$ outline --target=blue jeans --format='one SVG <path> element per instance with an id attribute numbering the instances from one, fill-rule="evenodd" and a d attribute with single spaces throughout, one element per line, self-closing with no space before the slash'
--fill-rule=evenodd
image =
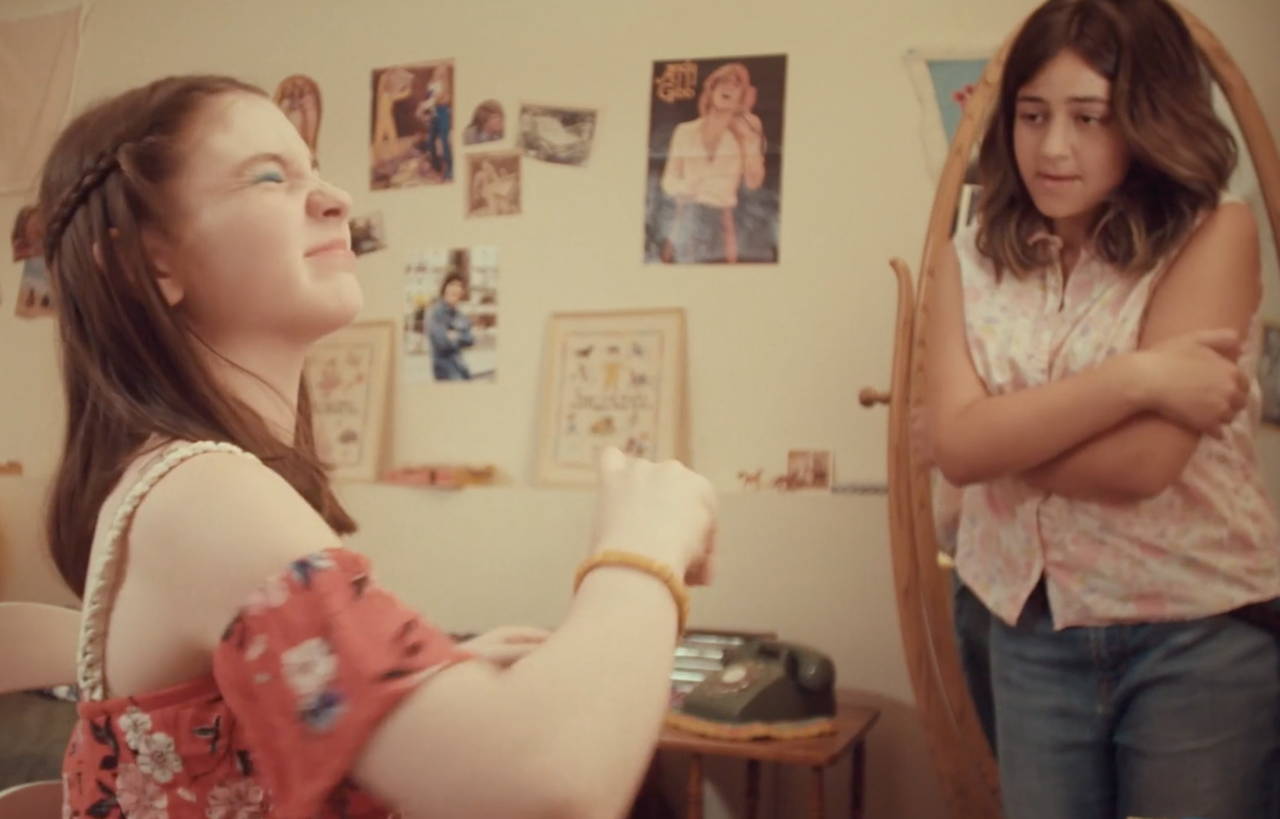
<path id="1" fill-rule="evenodd" d="M 672 240 L 674 251 L 674 264 L 725 263 L 728 257 L 725 221 L 734 217 L 733 210 L 705 205 L 689 201 L 678 206 L 676 223 L 672 227 Z"/>
<path id="2" fill-rule="evenodd" d="M 1028 603 L 1015 628 L 992 617 L 991 658 L 1005 819 L 1115 819 L 1130 816 L 1212 819 L 1277 819 L 1280 815 L 1280 642 L 1266 631 L 1226 615 L 1181 622 L 1070 628 L 1054 632 L 1042 584 Z"/>
<path id="3" fill-rule="evenodd" d="M 970 696 L 985 736 L 994 755 L 998 751 L 990 665 L 990 633 L 993 616 L 982 602 L 953 571 L 953 619 L 962 669 Z"/>
<path id="4" fill-rule="evenodd" d="M 436 104 L 434 113 L 426 140 L 427 152 L 430 162 L 445 180 L 451 180 L 453 176 L 453 160 L 451 146 L 451 106 L 447 104 Z"/>

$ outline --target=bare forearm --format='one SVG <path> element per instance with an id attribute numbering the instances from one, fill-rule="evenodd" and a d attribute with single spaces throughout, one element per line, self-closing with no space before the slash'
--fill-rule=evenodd
<path id="1" fill-rule="evenodd" d="M 1000 395 L 980 398 L 958 410 L 937 415 L 934 437 L 935 457 L 945 476 L 954 484 L 963 485 L 1027 471 L 1041 465 L 1118 424 L 1146 408 L 1147 396 L 1138 388 L 1133 356 L 1121 354 L 1078 374 L 1043 385 Z"/>
<path id="2" fill-rule="evenodd" d="M 765 173 L 763 150 L 763 143 L 759 137 L 749 137 L 742 139 L 742 151 L 744 159 L 744 184 L 750 189 L 757 189 L 763 184 Z"/>
<path id="3" fill-rule="evenodd" d="M 502 672 L 482 662 L 469 662 L 431 679 L 379 727 L 356 771 L 357 777 L 409 815 L 536 817 L 611 819 L 623 814 L 652 753 L 666 703 L 676 626 L 675 606 L 665 585 L 644 573 L 624 568 L 600 568 L 587 575 L 564 623 L 541 647 Z"/>
<path id="4" fill-rule="evenodd" d="M 582 802 L 592 807 L 592 816 L 613 817 L 625 813 L 653 752 L 667 706 L 676 630 L 676 612 L 670 592 L 661 582 L 640 572 L 623 568 L 600 568 L 586 577 L 566 620 L 545 645 L 514 667 L 510 684 L 527 687 L 532 697 L 544 703 L 544 718 L 554 733 L 554 743 L 546 755 L 587 789 Z"/>
<path id="5" fill-rule="evenodd" d="M 1143 413 L 1097 436 L 1056 458 L 1024 473 L 1024 479 L 1033 486 L 1050 493 L 1078 499 L 1111 502 L 1130 502 L 1153 496 L 1163 490 L 1181 473 L 1199 440 L 1197 434 L 1152 413 Z"/>

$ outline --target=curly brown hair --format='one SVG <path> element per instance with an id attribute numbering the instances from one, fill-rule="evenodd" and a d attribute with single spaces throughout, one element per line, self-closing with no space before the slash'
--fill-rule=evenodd
<path id="1" fill-rule="evenodd" d="M 1050 262 L 1048 247 L 1030 239 L 1048 223 L 1036 208 L 1019 173 L 1013 150 L 1017 94 L 1053 57 L 1068 49 L 1111 82 L 1111 110 L 1132 159 L 1126 177 L 1103 205 L 1093 225 L 1093 250 L 1100 258 L 1127 272 L 1149 270 L 1184 238 L 1200 212 L 1215 205 L 1239 159 L 1235 140 L 1213 111 L 1210 77 L 1187 26 L 1166 0 L 1048 0 L 1029 17 L 1011 45 L 1002 74 L 998 99 L 981 146 L 977 168 L 982 188 L 977 246 L 1002 271 L 1008 269 L 1018 276 L 1043 267 Z"/>

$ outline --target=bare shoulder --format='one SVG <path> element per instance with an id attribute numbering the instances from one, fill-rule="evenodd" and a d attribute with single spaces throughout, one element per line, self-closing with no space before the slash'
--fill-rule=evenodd
<path id="1" fill-rule="evenodd" d="M 958 235 L 940 244 L 937 255 L 937 265 L 942 270 L 949 270 L 958 271 L 959 267 L 959 255 L 956 245 L 958 241 L 964 241 L 968 234 Z"/>
<path id="2" fill-rule="evenodd" d="M 1257 235 L 1257 223 L 1252 209 L 1248 203 L 1240 199 L 1233 198 L 1222 201 L 1210 212 L 1202 223 L 1201 228 L 1213 224 L 1220 226 L 1224 225 L 1238 229 L 1242 229 Z"/>
<path id="3" fill-rule="evenodd" d="M 1260 303 L 1262 291 L 1258 229 L 1251 209 L 1244 202 L 1223 202 L 1202 219 L 1161 276 L 1153 292 L 1143 327 L 1142 346 L 1149 346 L 1183 332 L 1220 327 L 1234 327 L 1243 334 Z"/>
<path id="4" fill-rule="evenodd" d="M 138 509 L 129 534 L 128 582 L 162 608 L 208 612 L 194 621 L 194 628 L 211 640 L 248 595 L 259 584 L 299 555 L 338 545 L 338 537 L 300 495 L 274 471 L 252 458 L 214 451 L 196 456 L 179 464 L 156 484 Z"/>
<path id="5" fill-rule="evenodd" d="M 1232 200 L 1223 202 L 1207 214 L 1194 229 L 1171 266 L 1170 273 L 1193 270 L 1209 275 L 1225 276 L 1242 281 L 1258 277 L 1260 264 L 1259 231 L 1253 211 L 1246 202 Z"/>
<path id="6" fill-rule="evenodd" d="M 302 534 L 332 534 L 319 516 L 288 482 L 276 472 L 255 459 L 234 453 L 210 452 L 189 458 L 178 465 L 154 486 L 138 513 L 137 529 L 148 528 L 161 535 L 187 534 L 199 536 L 250 530 L 267 533 L 283 528 Z"/>
<path id="7" fill-rule="evenodd" d="M 1253 211 L 1247 202 L 1236 199 L 1221 202 L 1218 206 L 1208 213 L 1195 232 L 1193 238 L 1212 241 L 1222 241 L 1229 240 L 1258 242 L 1258 225 Z"/>

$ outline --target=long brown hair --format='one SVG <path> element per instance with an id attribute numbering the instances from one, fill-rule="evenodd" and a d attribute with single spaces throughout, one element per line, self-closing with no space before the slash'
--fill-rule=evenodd
<path id="1" fill-rule="evenodd" d="M 982 189 L 977 247 L 1001 269 L 1020 274 L 1045 266 L 1049 260 L 1046 246 L 1030 241 L 1034 233 L 1048 226 L 1026 190 L 1013 153 L 1017 93 L 1049 61 L 1064 50 L 1072 51 L 1111 83 L 1111 111 L 1132 158 L 1126 177 L 1105 203 L 1093 228 L 1093 247 L 1100 258 L 1126 271 L 1148 271 L 1183 239 L 1200 212 L 1215 205 L 1239 158 L 1235 140 L 1213 111 L 1210 78 L 1187 27 L 1173 7 L 1164 0 L 1049 0 L 1031 15 L 1011 45 L 1001 79 L 999 97 L 979 152 L 979 179 Z"/>
<path id="2" fill-rule="evenodd" d="M 58 138 L 44 167 L 39 197 L 45 226 L 45 252 L 58 315 L 63 380 L 67 405 L 65 439 L 48 509 L 47 528 L 51 551 L 63 579 L 82 596 L 98 512 L 130 462 L 150 439 L 227 441 L 255 454 L 290 483 L 337 533 L 350 533 L 356 526 L 334 496 L 316 452 L 306 382 L 300 386 L 294 443 L 290 445 L 274 436 L 260 415 L 220 386 L 200 355 L 203 345 L 180 310 L 171 309 L 162 295 L 142 239 L 143 228 L 166 231 L 165 183 L 180 171 L 184 133 L 207 101 L 226 92 L 265 95 L 262 90 L 225 76 L 182 76 L 159 80 L 95 105 L 72 121 Z"/>

